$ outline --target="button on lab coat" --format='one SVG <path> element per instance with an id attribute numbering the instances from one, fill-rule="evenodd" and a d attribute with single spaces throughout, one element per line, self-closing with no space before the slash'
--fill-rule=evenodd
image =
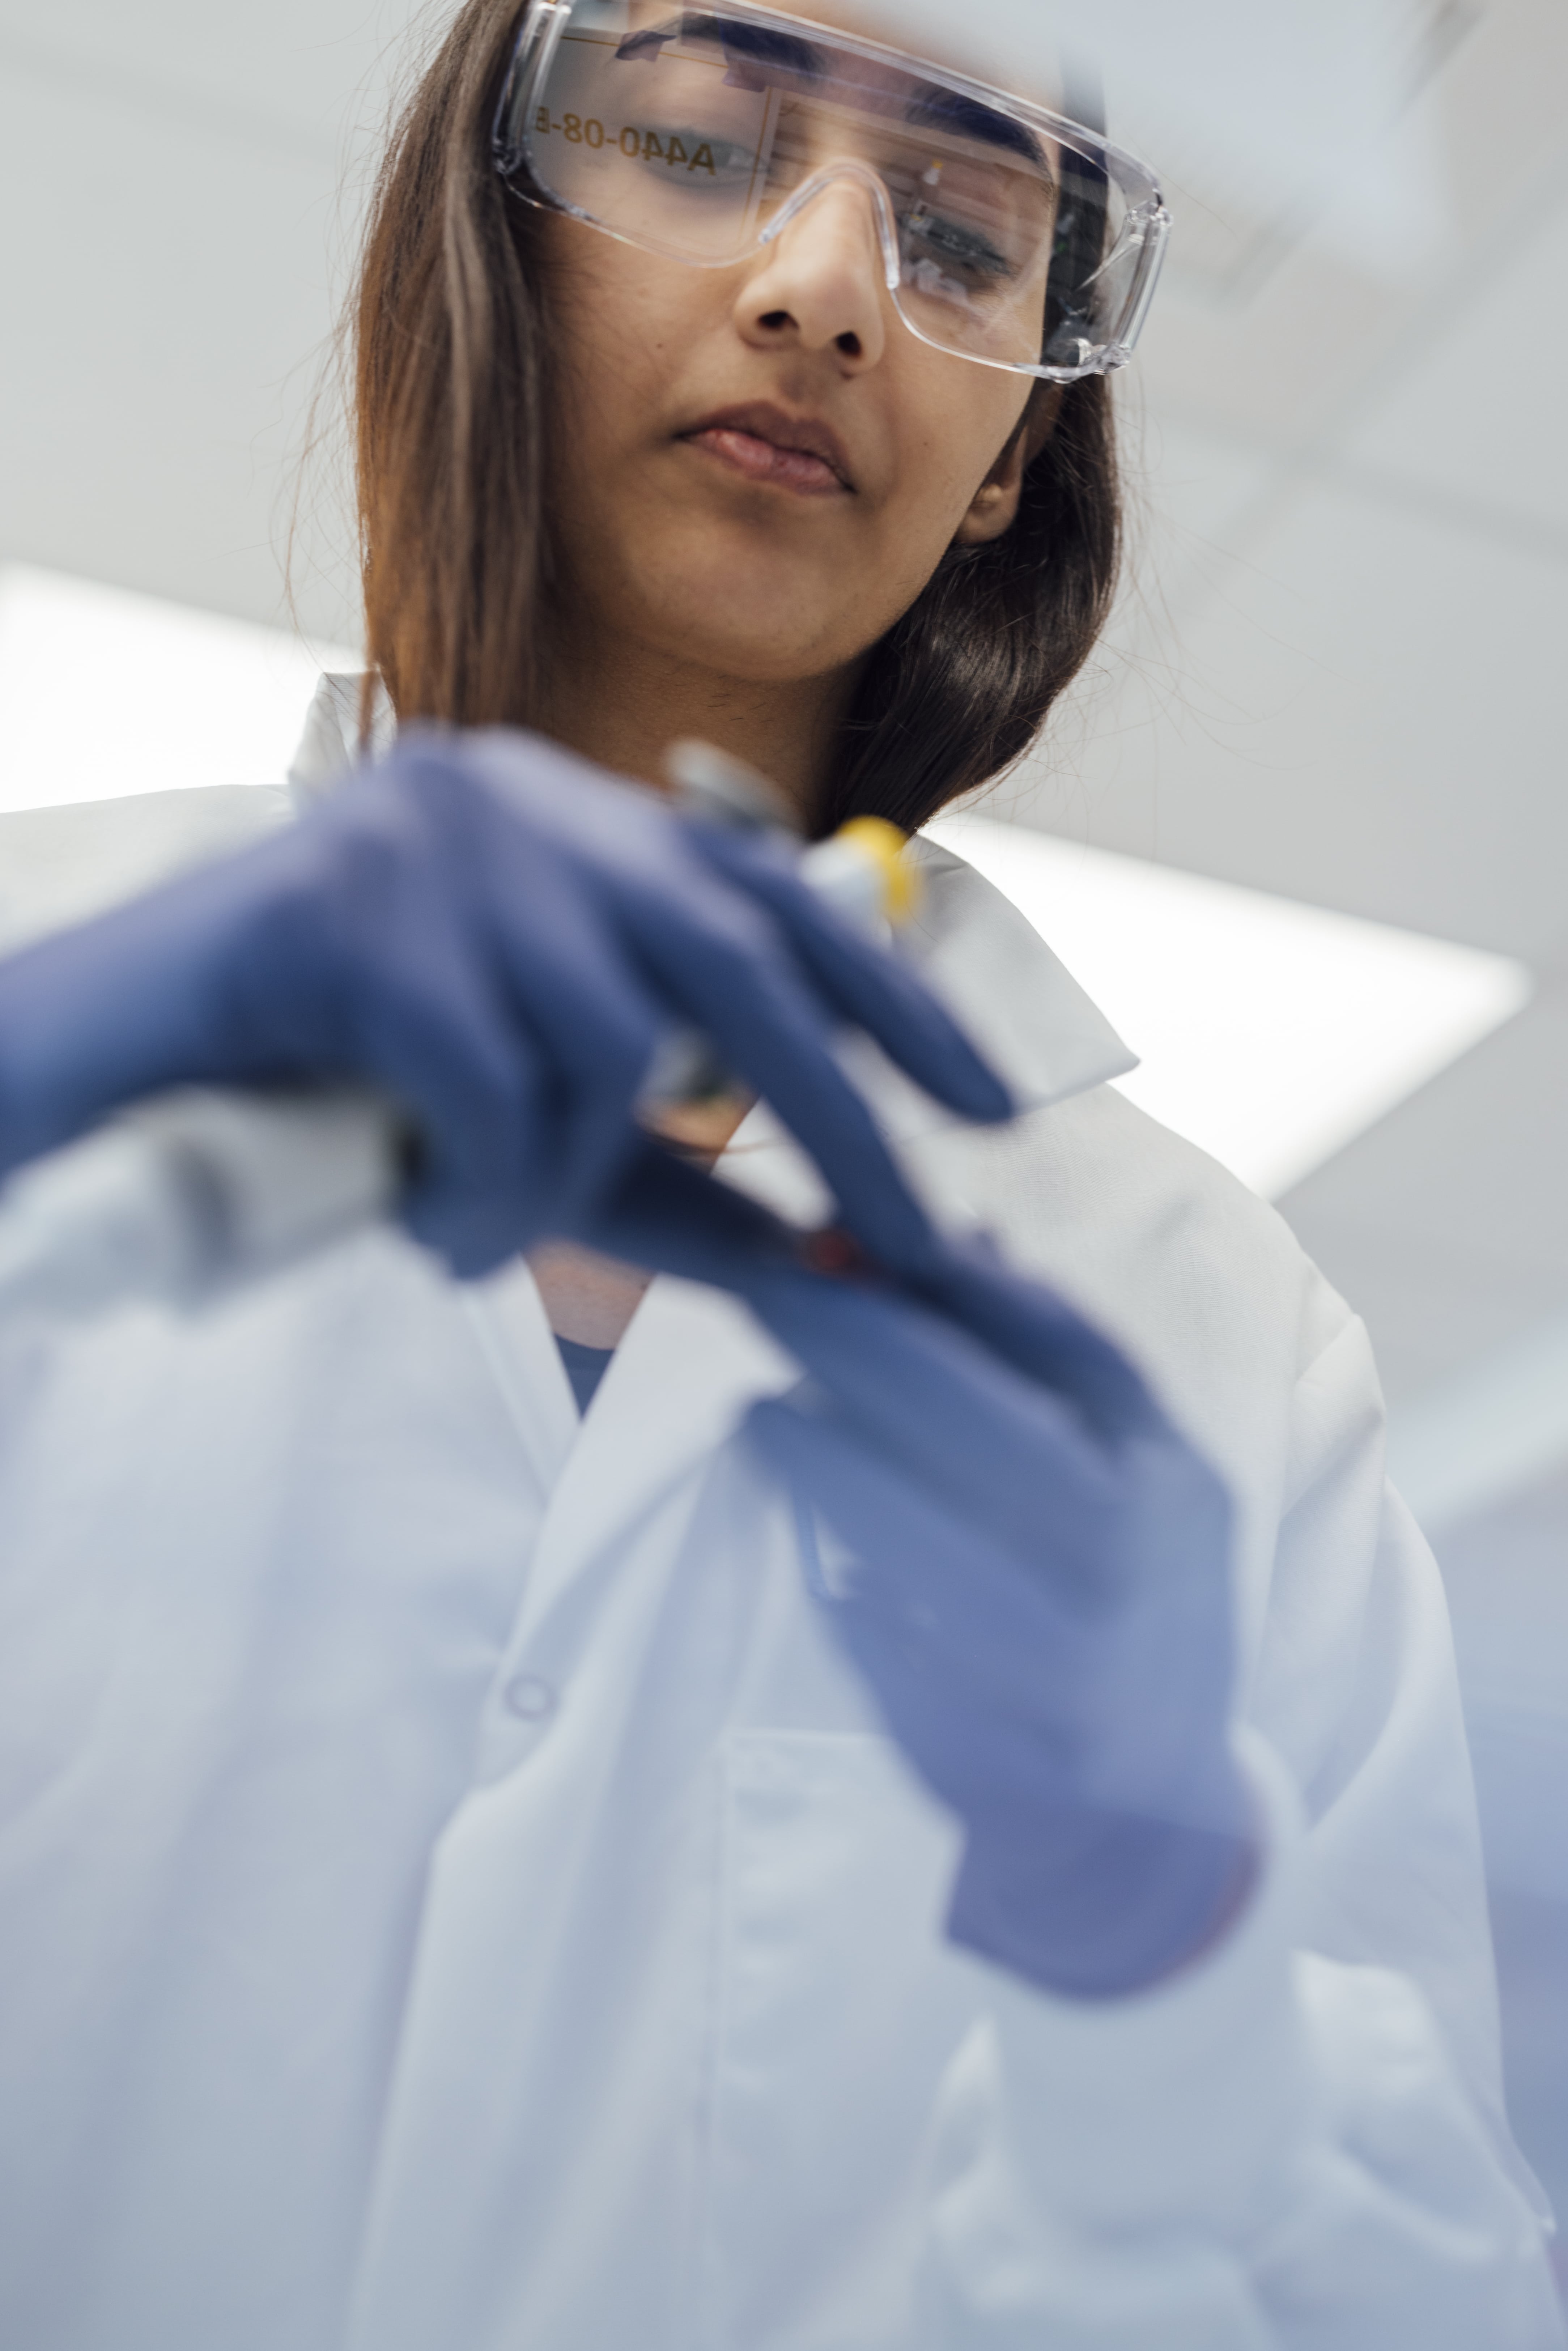
<path id="1" fill-rule="evenodd" d="M 0 1343 L 0 2342 L 22 2351 L 1542 2351 L 1562 2340 L 1531 2183 L 1503 2122 L 1477 1827 L 1441 1590 L 1424 1541 L 1383 1480 L 1380 1400 L 1363 1332 L 1270 1208 L 1103 1083 L 1129 1057 L 1022 918 L 955 857 L 927 848 L 928 906 L 912 948 L 1032 1107 L 1005 1133 L 960 1127 L 867 1057 L 863 1081 L 939 1213 L 986 1226 L 1128 1347 L 1237 1494 L 1238 1736 L 1265 1828 L 1260 1886 L 1214 1949 L 1145 1995 L 1103 2003 L 1058 2001 L 947 1945 L 941 1929 L 957 1832 L 905 1768 L 802 1579 L 793 1513 L 740 1432 L 748 1405 L 792 1382 L 793 1365 L 727 1298 L 656 1280 L 581 1424 L 526 1268 L 465 1290 L 390 1231 L 346 1246 L 190 1326 L 150 1311 Z M 5 820 L 12 936 L 106 899 L 115 883 L 287 817 L 282 796 L 262 792 Z M 727 1155 L 727 1176 L 797 1215 L 812 1208 L 812 1176 L 760 1109 Z"/>

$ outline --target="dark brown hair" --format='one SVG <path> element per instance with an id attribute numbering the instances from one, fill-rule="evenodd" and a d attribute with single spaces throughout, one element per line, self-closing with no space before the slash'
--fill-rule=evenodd
<path id="1" fill-rule="evenodd" d="M 546 485 L 552 415 L 537 213 L 514 200 L 490 165 L 488 129 L 518 16 L 517 0 L 465 0 L 396 125 L 378 178 L 352 311 L 356 474 L 369 653 L 401 716 L 528 726 L 538 718 L 553 570 Z M 909 611 L 870 653 L 825 785 L 818 828 L 829 831 L 852 813 L 878 813 L 910 830 L 1021 756 L 1088 654 L 1109 611 L 1121 527 L 1111 407 L 1106 381 L 1092 377 L 1065 388 L 1054 429 L 1028 471 L 1017 521 L 998 541 L 949 552 Z"/>

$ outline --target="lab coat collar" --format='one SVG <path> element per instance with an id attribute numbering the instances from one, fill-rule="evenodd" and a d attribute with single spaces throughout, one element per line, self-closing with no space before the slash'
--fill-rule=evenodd
<path id="1" fill-rule="evenodd" d="M 921 908 L 900 936 L 903 949 L 1008 1085 L 1020 1112 L 1041 1109 L 1134 1069 L 1138 1060 L 1031 925 L 996 887 L 948 850 L 917 835 L 906 852 L 917 863 L 922 882 Z M 873 1099 L 894 1135 L 912 1136 L 954 1121 L 883 1062 L 886 1076 Z"/>

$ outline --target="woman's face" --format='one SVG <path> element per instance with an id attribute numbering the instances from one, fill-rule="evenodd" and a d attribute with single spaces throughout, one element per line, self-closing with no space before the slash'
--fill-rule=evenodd
<path id="1" fill-rule="evenodd" d="M 912 604 L 950 544 L 998 536 L 1013 519 L 1028 446 L 1019 432 L 1033 382 L 925 346 L 897 319 L 883 280 L 869 192 L 843 180 L 827 186 L 770 246 L 728 270 L 662 260 L 562 214 L 545 222 L 551 308 L 563 362 L 553 497 L 577 626 L 591 648 L 626 641 L 738 680 L 783 682 L 830 675 L 851 666 Z M 848 21 L 821 5 L 811 12 L 823 22 Z"/>

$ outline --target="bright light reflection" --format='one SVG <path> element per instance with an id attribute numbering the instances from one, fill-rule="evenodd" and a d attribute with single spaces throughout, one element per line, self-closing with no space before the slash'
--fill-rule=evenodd
<path id="1" fill-rule="evenodd" d="M 929 834 L 977 868 L 1019 908 L 1141 1058 L 1141 1068 L 1117 1085 L 1132 1101 L 1218 1159 L 1253 1188 L 1271 1197 L 1283 1192 L 1523 1006 L 1533 985 L 1524 966 L 1504 957 L 1055 839 L 1021 827 L 962 813 L 936 820 Z"/>
<path id="2" fill-rule="evenodd" d="M 280 784 L 298 743 L 306 709 L 320 670 L 359 667 L 359 657 L 339 647 L 305 645 L 292 634 L 30 567 L 0 569 L 0 705 L 5 719 L 0 751 L 0 811 L 201 786 Z"/>

